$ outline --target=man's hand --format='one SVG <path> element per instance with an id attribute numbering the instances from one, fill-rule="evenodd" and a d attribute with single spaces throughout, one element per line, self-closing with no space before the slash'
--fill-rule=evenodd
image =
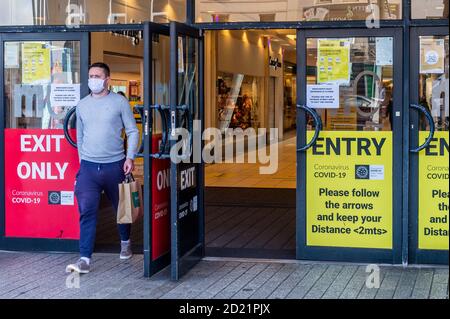
<path id="1" fill-rule="evenodd" d="M 131 159 L 126 159 L 125 163 L 124 164 L 123 168 L 125 175 L 130 174 L 134 169 L 134 161 Z"/>

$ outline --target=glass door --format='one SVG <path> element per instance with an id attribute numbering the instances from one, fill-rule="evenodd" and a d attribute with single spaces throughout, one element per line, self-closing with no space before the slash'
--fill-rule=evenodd
<path id="1" fill-rule="evenodd" d="M 171 77 L 170 82 L 170 152 L 171 168 L 170 172 L 171 190 L 171 279 L 177 280 L 204 256 L 204 212 L 203 205 L 204 169 L 201 157 L 198 151 L 202 149 L 201 134 L 195 134 L 203 131 L 203 39 L 199 30 L 180 23 L 172 22 L 170 28 Z"/>
<path id="2" fill-rule="evenodd" d="M 144 256 L 144 276 L 149 277 L 155 274 L 170 264 L 170 183 L 169 179 L 170 169 L 167 134 L 169 99 L 170 71 L 170 34 L 168 26 L 154 23 L 146 22 L 144 26 L 144 105 L 140 110 L 142 121 L 142 140 L 139 157 L 143 157 L 144 211 L 144 236 L 143 240 Z"/>
<path id="3" fill-rule="evenodd" d="M 409 222 L 410 228 L 409 259 L 410 263 L 419 263 L 448 264 L 449 258 L 448 252 L 449 246 L 448 234 L 449 190 L 449 39 L 448 28 L 419 28 L 411 30 L 411 59 L 410 138 L 410 209 Z"/>
<path id="4" fill-rule="evenodd" d="M 340 261 L 401 263 L 402 133 L 402 43 L 401 30 L 391 29 L 365 30 L 298 30 L 297 38 L 298 56 L 297 82 L 299 86 L 298 94 L 297 135 L 298 147 L 297 170 L 297 258 Z"/>
<path id="5" fill-rule="evenodd" d="M 0 36 L 0 119 L 2 119 L 0 126 L 0 174 L 6 181 L 0 185 L 0 249 L 28 249 L 73 251 L 78 249 L 79 232 L 77 203 L 74 194 L 74 179 L 79 166 L 77 151 L 64 139 L 63 126 L 66 113 L 77 104 L 80 99 L 88 93 L 87 82 L 89 51 L 88 33 L 37 33 L 4 35 Z"/>

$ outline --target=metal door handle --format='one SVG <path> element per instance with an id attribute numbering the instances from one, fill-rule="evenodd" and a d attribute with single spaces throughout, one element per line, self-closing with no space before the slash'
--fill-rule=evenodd
<path id="1" fill-rule="evenodd" d="M 321 118 L 314 109 L 311 108 L 305 105 L 297 105 L 297 109 L 301 109 L 310 114 L 313 118 L 316 125 L 315 126 L 315 131 L 314 135 L 312 139 L 309 143 L 302 147 L 296 150 L 299 151 L 305 151 L 311 147 L 316 143 L 317 139 L 322 128 L 323 127 Z"/>
<path id="2" fill-rule="evenodd" d="M 160 149 L 158 153 L 149 154 L 149 157 L 160 159 L 164 159 L 169 157 L 169 154 L 166 153 L 166 149 L 168 137 L 168 129 L 169 125 L 168 123 L 169 119 L 167 114 L 170 107 L 168 106 L 156 104 L 157 105 L 150 105 L 149 108 L 151 110 L 156 110 L 161 117 L 162 123 L 162 139 Z M 141 145 L 138 152 L 137 157 L 144 157 L 143 150 L 144 152 L 144 141 L 145 135 L 148 135 L 151 131 L 148 127 L 153 124 L 148 122 L 148 114 L 145 114 L 144 109 L 142 106 L 136 107 L 141 115 L 142 119 L 142 133 L 143 131 Z"/>
<path id="3" fill-rule="evenodd" d="M 162 140 L 159 153 L 153 154 L 149 156 L 160 159 L 165 159 L 170 157 L 170 153 L 166 151 L 168 142 L 169 130 L 170 125 L 169 127 L 170 116 L 169 114 L 170 110 L 170 106 L 166 105 L 155 105 L 150 108 L 156 109 L 160 115 L 162 120 Z"/>
<path id="4" fill-rule="evenodd" d="M 431 142 L 434 137 L 435 128 L 435 124 L 433 119 L 432 116 L 428 110 L 428 109 L 421 105 L 412 104 L 411 103 L 410 108 L 415 109 L 425 114 L 426 118 L 429 123 L 430 129 L 429 135 L 424 143 L 418 147 L 414 149 L 411 149 L 410 152 L 415 153 L 417 153 L 426 148 L 430 145 Z"/>
<path id="5" fill-rule="evenodd" d="M 150 157 L 158 159 L 165 159 L 170 157 L 170 153 L 167 149 L 169 137 L 171 135 L 176 136 L 176 112 L 170 112 L 170 106 L 166 105 L 161 105 L 157 104 L 149 106 L 151 110 L 156 110 L 160 115 L 162 122 L 162 139 L 159 153 L 150 154 Z M 192 129 L 193 131 L 192 115 L 187 105 L 180 105 L 182 106 L 177 106 L 177 110 L 181 110 L 185 112 L 184 113 L 185 120 L 188 126 L 189 136 L 188 142 L 192 150 Z M 142 126 L 143 124 L 143 132 L 147 132 L 148 126 L 151 125 L 148 121 L 148 117 L 144 115 L 140 115 L 143 117 Z M 142 140 L 140 149 L 137 155 L 139 157 L 143 157 L 144 142 Z M 178 157 L 184 159 L 188 158 L 191 154 L 183 154 Z M 141 114 L 142 107 L 138 107 Z M 143 136 L 144 139 L 144 133 Z"/>
<path id="6" fill-rule="evenodd" d="M 69 133 L 69 128 L 68 130 L 69 125 L 71 122 L 72 121 L 71 117 L 75 114 L 76 110 L 76 107 L 72 107 L 67 113 L 65 117 L 63 127 L 64 135 L 69 144 L 75 148 L 77 148 L 77 146 L 76 141 L 73 140 Z M 73 120 L 76 124 L 76 116 Z"/>

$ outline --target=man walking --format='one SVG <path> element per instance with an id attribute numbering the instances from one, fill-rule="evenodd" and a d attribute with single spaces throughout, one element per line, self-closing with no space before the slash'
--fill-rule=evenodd
<path id="1" fill-rule="evenodd" d="M 75 193 L 79 206 L 80 220 L 80 259 L 74 264 L 67 265 L 66 272 L 75 271 L 79 273 L 88 273 L 90 269 L 90 262 L 94 247 L 99 201 L 103 190 L 117 212 L 119 197 L 118 184 L 124 180 L 125 175 L 131 173 L 134 168 L 134 159 L 138 144 L 139 134 L 134 117 L 127 100 L 122 96 L 109 91 L 108 86 L 110 79 L 110 70 L 107 64 L 101 63 L 94 63 L 89 68 L 89 87 L 92 93 L 80 101 L 76 108 L 77 122 L 77 144 L 80 161 L 80 169 L 76 177 Z M 118 224 L 121 241 L 120 259 L 129 259 L 132 255 L 130 239 L 131 224 Z M 127 148 L 125 156 L 122 134 L 124 128 L 127 138 Z"/>

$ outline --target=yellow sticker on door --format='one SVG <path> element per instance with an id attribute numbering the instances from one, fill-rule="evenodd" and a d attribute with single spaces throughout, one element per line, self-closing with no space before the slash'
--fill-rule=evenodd
<path id="1" fill-rule="evenodd" d="M 449 250 L 449 239 L 448 235 L 449 229 L 448 215 L 449 209 L 449 133 L 448 132 L 436 132 L 432 141 L 429 147 L 419 153 L 419 185 L 418 189 L 419 193 L 418 232 L 419 249 L 436 250 Z M 419 139 L 421 143 L 426 140 L 429 132 L 420 132 Z"/>
<path id="2" fill-rule="evenodd" d="M 392 185 L 393 155 L 392 132 L 374 132 L 322 131 L 314 146 L 307 151 L 307 213 L 306 222 L 307 232 L 307 246 L 321 246 L 359 248 L 392 249 L 392 217 L 393 213 L 392 202 Z M 313 136 L 313 132 L 308 132 L 309 141 Z"/>

